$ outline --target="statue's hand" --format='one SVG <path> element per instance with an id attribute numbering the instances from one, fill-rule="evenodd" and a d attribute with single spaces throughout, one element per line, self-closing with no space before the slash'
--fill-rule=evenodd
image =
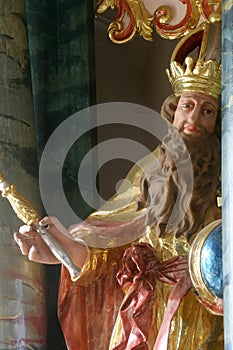
<path id="1" fill-rule="evenodd" d="M 49 264 L 56 264 L 61 263 L 53 254 L 38 232 L 32 226 L 24 225 L 19 228 L 19 231 L 15 233 L 14 238 L 16 242 L 19 246 L 22 253 L 23 254 L 28 256 L 29 260 L 42 263 Z M 74 241 L 72 237 L 69 233 L 59 221 L 59 220 L 53 217 L 46 217 L 41 220 L 39 224 L 43 227 L 50 233 L 66 252 L 69 256 L 74 264 L 81 267 L 86 259 L 87 253 L 86 247 Z"/>
<path id="2" fill-rule="evenodd" d="M 14 235 L 14 238 L 20 249 L 23 255 L 27 255 L 29 260 L 36 262 L 44 263 L 49 264 L 55 264 L 59 263 L 58 259 L 52 253 L 47 245 L 44 241 L 39 233 L 32 226 L 26 225 L 22 225 L 19 229 Z M 51 234 L 54 229 L 51 224 L 51 227 L 49 227 L 49 231 Z"/>

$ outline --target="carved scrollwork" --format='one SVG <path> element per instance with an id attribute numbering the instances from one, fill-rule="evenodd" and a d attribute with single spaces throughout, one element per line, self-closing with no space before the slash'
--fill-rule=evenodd
<path id="1" fill-rule="evenodd" d="M 199 8 L 195 0 L 185 0 L 185 4 L 182 2 L 185 7 L 185 13 L 183 17 L 178 23 L 171 24 L 172 19 L 175 19 L 173 15 L 175 7 L 164 6 L 160 6 L 155 12 L 154 17 L 154 23 L 157 33 L 162 37 L 168 39 L 175 39 L 180 37 L 196 27 L 200 19 L 200 15 Z M 167 18 L 167 20 L 164 19 Z"/>
<path id="2" fill-rule="evenodd" d="M 211 22 L 220 21 L 221 19 L 221 15 L 222 11 L 221 10 L 221 0 L 202 0 L 200 7 L 202 13 L 204 18 L 208 21 Z"/>
<path id="3" fill-rule="evenodd" d="M 164 4 L 159 0 L 150 1 L 148 0 L 99 0 L 97 5 L 96 16 L 102 14 L 108 10 L 117 8 L 117 14 L 115 20 L 108 26 L 108 35 L 112 42 L 120 44 L 127 42 L 132 39 L 137 32 L 146 40 L 153 40 L 154 30 L 162 37 L 168 39 L 176 39 L 188 33 L 199 25 L 202 21 L 213 22 L 221 20 L 221 0 L 164 0 Z"/>
<path id="4" fill-rule="evenodd" d="M 145 40 L 152 40 L 153 32 L 152 24 L 153 20 L 153 16 L 149 14 L 149 13 L 141 0 L 105 0 L 99 2 L 96 13 L 98 17 L 98 15 L 105 12 L 106 10 L 110 8 L 112 9 L 117 8 L 118 12 L 114 21 L 109 25 L 108 30 L 108 34 L 110 39 L 115 43 L 124 43 L 132 39 L 137 31 Z"/>

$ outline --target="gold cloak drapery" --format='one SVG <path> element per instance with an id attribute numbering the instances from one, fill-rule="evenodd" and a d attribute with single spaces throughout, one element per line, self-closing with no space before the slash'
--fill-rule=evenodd
<path id="1" fill-rule="evenodd" d="M 135 204 L 139 194 L 139 185 L 142 172 L 146 170 L 156 156 L 156 152 L 146 157 L 135 166 L 134 166 L 126 179 L 132 182 L 132 189 L 115 196 L 110 202 L 111 210 L 104 208 L 90 216 L 84 223 L 71 228 L 75 239 L 82 239 L 88 244 L 89 255 L 78 281 L 72 281 L 67 270 L 62 266 L 60 286 L 59 290 L 58 313 L 66 341 L 69 350 L 104 350 L 111 349 L 118 340 L 121 330 L 121 322 L 118 314 L 124 295 L 116 279 L 116 274 L 121 266 L 121 260 L 124 250 L 133 242 L 141 241 L 150 243 L 154 247 L 156 254 L 162 261 L 177 255 L 188 255 L 190 244 L 182 237 L 176 240 L 171 233 L 163 238 L 158 238 L 154 230 L 144 226 L 146 209 L 138 211 Z M 182 301 L 180 306 L 172 321 L 169 336 L 169 350 L 188 350 L 205 349 L 218 350 L 223 349 L 223 322 L 222 317 L 216 316 L 207 311 L 197 299 L 191 289 Z M 152 349 L 159 329 L 163 319 L 169 295 L 173 287 L 167 284 L 157 281 L 155 291 L 156 295 L 153 310 L 153 318 L 148 339 L 148 350 Z M 207 211 L 204 226 L 219 218 L 219 210 L 216 206 Z"/>

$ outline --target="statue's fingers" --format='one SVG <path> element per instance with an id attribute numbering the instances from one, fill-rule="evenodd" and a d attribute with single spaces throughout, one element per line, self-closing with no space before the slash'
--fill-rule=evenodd
<path id="1" fill-rule="evenodd" d="M 32 261 L 39 261 L 39 257 L 38 248 L 36 244 L 36 243 L 32 245 L 29 250 L 28 255 L 28 259 Z"/>
<path id="2" fill-rule="evenodd" d="M 54 256 L 50 250 L 44 242 L 43 248 L 36 240 L 31 246 L 28 253 L 28 259 L 32 261 L 37 262 L 48 264 L 57 264 L 59 261 Z"/>
<path id="3" fill-rule="evenodd" d="M 42 226 L 47 226 L 53 224 L 57 221 L 57 218 L 53 217 L 46 216 L 45 218 L 44 216 L 44 218 L 40 220 L 39 224 Z"/>
<path id="4" fill-rule="evenodd" d="M 28 255 L 31 245 L 31 243 L 27 238 L 23 237 L 22 236 L 20 233 L 16 232 L 14 235 L 14 239 L 18 245 L 20 249 L 22 254 L 24 255 Z"/>
<path id="5" fill-rule="evenodd" d="M 37 236 L 37 233 L 33 227 L 28 225 L 22 225 L 21 227 L 20 225 L 19 232 L 20 234 L 28 238 L 32 238 Z"/>
<path id="6" fill-rule="evenodd" d="M 44 227 L 52 233 L 55 233 L 54 228 L 61 233 L 66 234 L 67 234 L 67 230 L 66 229 L 56 217 L 51 217 L 53 216 L 48 217 L 48 216 L 40 220 L 39 224 Z"/>

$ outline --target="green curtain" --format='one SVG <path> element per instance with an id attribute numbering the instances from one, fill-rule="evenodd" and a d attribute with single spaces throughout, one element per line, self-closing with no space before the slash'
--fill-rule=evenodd
<path id="1" fill-rule="evenodd" d="M 35 117 L 39 154 L 39 159 L 48 138 L 60 123 L 73 114 L 95 103 L 95 71 L 93 13 L 92 2 L 77 0 L 54 0 L 34 1 L 26 0 L 26 8 L 31 70 Z M 95 132 L 90 132 L 79 141 L 78 148 L 74 147 L 69 154 L 66 161 L 64 173 L 64 183 L 71 198 L 71 205 L 78 209 L 80 217 L 85 217 L 91 209 L 84 202 L 76 201 L 78 194 L 73 192 L 77 179 L 77 166 L 83 157 L 96 142 Z M 79 202 L 79 205 L 75 206 L 75 202 Z"/>
<path id="2" fill-rule="evenodd" d="M 26 0 L 26 10 L 31 70 L 33 98 L 39 160 L 43 151 L 44 146 L 49 137 L 59 124 L 74 113 L 94 104 L 95 104 L 95 73 L 93 9 L 91 1 L 75 0 Z M 93 210 L 84 202 L 77 186 L 77 169 L 84 156 L 93 146 L 96 142 L 96 131 L 90 131 L 81 137 L 78 143 L 74 145 L 67 155 L 63 171 L 63 184 L 67 198 L 73 210 L 77 212 L 79 217 L 84 218 Z M 48 330 L 48 350 L 55 350 L 66 349 L 60 330 L 56 315 L 57 289 L 59 277 L 59 269 L 55 267 L 47 267 L 49 325 Z M 90 172 L 92 166 L 90 163 Z"/>

